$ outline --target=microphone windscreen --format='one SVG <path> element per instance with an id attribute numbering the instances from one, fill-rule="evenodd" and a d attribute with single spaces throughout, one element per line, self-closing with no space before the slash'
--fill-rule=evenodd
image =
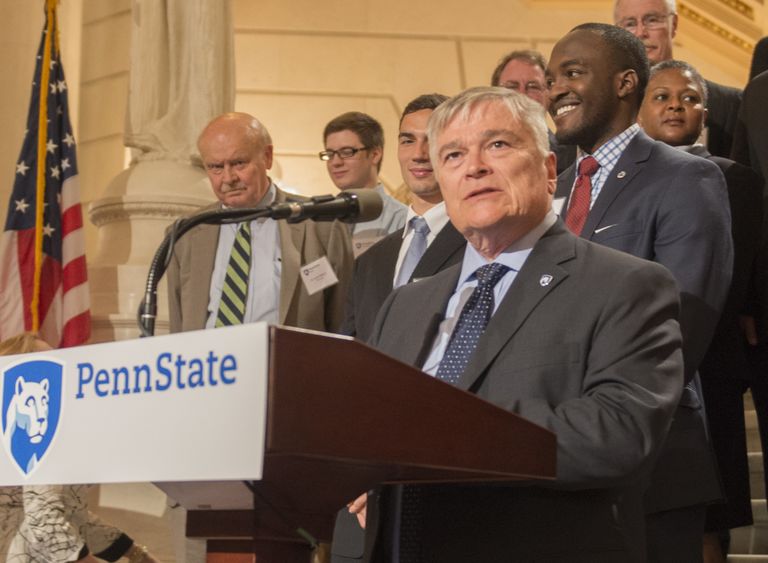
<path id="1" fill-rule="evenodd" d="M 382 211 L 383 206 L 383 202 L 379 193 L 373 189 L 367 188 L 355 189 L 345 190 L 345 195 L 352 196 L 358 203 L 358 213 L 352 222 L 365 222 L 373 220 L 379 217 Z"/>

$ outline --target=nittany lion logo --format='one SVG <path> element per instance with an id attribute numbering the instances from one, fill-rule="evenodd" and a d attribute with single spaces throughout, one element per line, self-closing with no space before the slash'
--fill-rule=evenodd
<path id="1" fill-rule="evenodd" d="M 60 417 L 63 377 L 63 365 L 55 361 L 45 360 L 32 360 L 11 365 L 3 370 L 2 379 L 2 434 L 5 448 L 23 474 L 27 476 L 33 472 L 46 454 L 57 429 Z"/>

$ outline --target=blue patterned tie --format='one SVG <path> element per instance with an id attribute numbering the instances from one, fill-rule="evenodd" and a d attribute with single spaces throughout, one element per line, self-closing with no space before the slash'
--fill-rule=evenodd
<path id="1" fill-rule="evenodd" d="M 427 248 L 427 239 L 430 229 L 425 219 L 419 216 L 411 217 L 409 224 L 413 232 L 413 236 L 397 277 L 394 288 L 407 284 L 425 252 Z"/>
<path id="2" fill-rule="evenodd" d="M 478 284 L 464 306 L 461 312 L 455 328 L 439 366 L 436 376 L 440 379 L 452 384 L 456 384 L 463 373 L 477 345 L 478 340 L 485 330 L 493 312 L 494 302 L 493 289 L 498 282 L 511 268 L 498 263 L 491 263 L 477 269 L 475 275 L 478 280 Z"/>

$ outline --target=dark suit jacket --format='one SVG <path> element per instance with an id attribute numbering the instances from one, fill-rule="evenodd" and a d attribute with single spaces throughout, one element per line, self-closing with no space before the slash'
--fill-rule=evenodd
<path id="1" fill-rule="evenodd" d="M 550 150 L 555 153 L 557 160 L 557 173 L 560 174 L 572 165 L 576 159 L 577 149 L 576 145 L 563 145 L 559 144 L 554 133 L 548 130 L 548 135 Z"/>
<path id="2" fill-rule="evenodd" d="M 733 258 L 726 185 L 719 168 L 712 163 L 651 139 L 641 130 L 625 149 L 590 211 L 582 232 L 582 237 L 666 266 L 677 280 L 681 294 L 681 326 L 684 342 L 686 382 L 691 381 L 708 347 L 723 308 L 731 278 Z M 648 511 L 653 512 L 709 502 L 720 497 L 719 485 L 706 437 L 701 404 L 694 386 L 687 385 L 656 469 L 646 501 Z M 562 213 L 567 214 L 567 201 L 576 175 L 573 167 L 558 177 L 557 197 L 566 197 Z"/>
<path id="3" fill-rule="evenodd" d="M 742 90 L 722 85 L 706 80 L 708 90 L 707 115 L 706 124 L 708 129 L 707 148 L 712 155 L 723 157 L 730 157 L 734 140 L 734 134 L 737 126 L 739 109 L 742 97 Z"/>
<path id="4" fill-rule="evenodd" d="M 388 295 L 392 292 L 394 274 L 403 239 L 403 229 L 399 229 L 378 242 L 356 260 L 353 279 L 348 295 L 344 324 L 341 332 L 364 341 L 368 340 L 378 311 Z M 431 243 L 415 269 L 411 279 L 418 279 L 431 276 L 449 266 L 461 261 L 466 243 L 464 238 L 449 221 Z"/>
<path id="5" fill-rule="evenodd" d="M 758 75 L 749 82 L 744 91 L 741 106 L 739 110 L 737 128 L 731 158 L 740 163 L 750 167 L 761 175 L 763 179 L 768 180 L 768 114 L 765 110 L 765 101 L 768 96 L 768 70 Z"/>
<path id="6" fill-rule="evenodd" d="M 623 563 L 643 560 L 641 489 L 652 459 L 664 437 L 683 385 L 676 285 L 667 271 L 659 266 L 574 238 L 559 221 L 539 240 L 485 330 L 458 386 L 553 431 L 557 437 L 557 482 L 548 486 L 424 486 L 422 543 L 425 563 L 558 561 Z M 388 298 L 379 315 L 371 344 L 389 355 L 419 367 L 427 356 L 462 267 L 458 264 L 426 280 L 399 288 Z M 391 521 L 385 489 L 376 519 L 382 526 Z M 374 551 L 373 561 L 386 548 L 380 544 Z M 551 283 L 542 283 L 543 276 L 551 276 Z"/>
<path id="7" fill-rule="evenodd" d="M 724 309 L 708 351 L 699 368 L 702 378 L 748 378 L 749 370 L 744 346 L 745 342 L 739 323 L 739 315 L 744 314 L 754 315 L 753 282 L 757 265 L 762 264 L 757 261 L 763 222 L 762 210 L 763 202 L 762 193 L 763 181 L 753 170 L 729 159 L 713 156 L 701 144 L 686 148 L 689 153 L 708 159 L 719 166 L 726 180 L 732 221 L 731 231 L 734 244 L 733 277 Z"/>

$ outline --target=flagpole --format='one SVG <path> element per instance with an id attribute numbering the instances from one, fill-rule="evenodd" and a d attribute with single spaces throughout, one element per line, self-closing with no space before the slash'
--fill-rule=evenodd
<path id="1" fill-rule="evenodd" d="M 42 264 L 43 258 L 43 223 L 44 217 L 46 178 L 47 126 L 47 110 L 50 75 L 51 53 L 51 44 L 55 30 L 56 6 L 56 0 L 47 0 L 47 20 L 45 44 L 41 66 L 38 125 L 37 167 L 36 184 L 34 271 L 32 299 L 30 304 L 32 323 L 31 331 L 36 332 L 40 329 L 39 314 L 39 308 Z"/>

